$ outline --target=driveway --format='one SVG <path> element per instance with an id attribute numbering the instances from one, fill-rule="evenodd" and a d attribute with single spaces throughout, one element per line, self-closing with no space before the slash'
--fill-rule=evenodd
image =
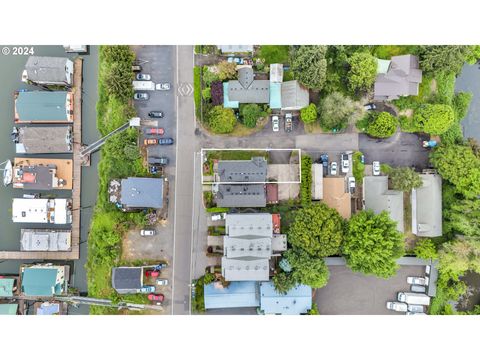
<path id="1" fill-rule="evenodd" d="M 398 132 L 389 139 L 375 139 L 370 137 L 365 134 L 359 134 L 359 150 L 365 155 L 365 163 L 371 163 L 374 161 L 379 161 L 395 167 L 402 166 L 415 167 L 418 172 L 429 167 L 429 150 L 422 147 L 422 141 L 428 139 L 428 137 L 410 133 Z"/>
<path id="2" fill-rule="evenodd" d="M 408 291 L 410 286 L 406 282 L 407 276 L 424 276 L 425 272 L 425 266 L 401 266 L 394 277 L 387 279 L 383 279 L 372 276 L 366 276 L 359 273 L 354 273 L 344 265 L 334 265 L 329 267 L 330 273 L 330 278 L 326 286 L 317 290 L 315 296 L 314 300 L 317 304 L 321 315 L 401 315 L 405 314 L 386 309 L 386 301 L 395 301 L 398 291 Z"/>

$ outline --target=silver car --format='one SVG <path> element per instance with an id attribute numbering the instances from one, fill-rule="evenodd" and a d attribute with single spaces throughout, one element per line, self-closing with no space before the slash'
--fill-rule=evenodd
<path id="1" fill-rule="evenodd" d="M 136 74 L 136 80 L 143 81 L 149 81 L 151 80 L 151 76 L 148 74 L 147 74 L 140 73 Z"/>
<path id="2" fill-rule="evenodd" d="M 330 174 L 333 175 L 337 175 L 337 173 L 338 167 L 337 162 L 332 162 L 330 168 Z"/>
<path id="3" fill-rule="evenodd" d="M 424 277 L 417 277 L 409 276 L 411 277 L 407 277 L 407 283 L 411 285 L 418 285 L 423 286 L 428 285 L 428 278 Z"/>
<path id="4" fill-rule="evenodd" d="M 388 302 L 387 301 L 386 306 L 387 309 L 399 312 L 406 312 L 408 311 L 408 307 L 406 303 L 400 302 Z"/>
<path id="5" fill-rule="evenodd" d="M 422 293 L 426 293 L 426 288 L 425 286 L 417 285 L 411 285 L 411 292 Z"/>
<path id="6" fill-rule="evenodd" d="M 379 176 L 380 174 L 380 162 L 378 161 L 373 161 L 372 165 L 373 169 L 373 175 L 375 176 Z"/>
<path id="7" fill-rule="evenodd" d="M 408 305 L 408 311 L 410 312 L 419 313 L 423 313 L 424 311 L 424 307 L 421 305 Z"/>
<path id="8" fill-rule="evenodd" d="M 275 116 L 272 117 L 272 128 L 273 132 L 278 132 L 280 127 L 279 126 L 279 117 L 275 115 Z"/>
<path id="9" fill-rule="evenodd" d="M 156 280 L 156 285 L 159 286 L 167 286 L 169 282 L 168 279 L 164 279 L 160 278 Z"/>

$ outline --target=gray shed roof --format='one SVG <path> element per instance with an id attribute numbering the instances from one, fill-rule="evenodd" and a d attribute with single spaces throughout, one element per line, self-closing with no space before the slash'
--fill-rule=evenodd
<path id="1" fill-rule="evenodd" d="M 267 175 L 267 162 L 265 158 L 259 157 L 254 157 L 250 160 L 220 160 L 218 163 L 218 174 L 220 177 L 220 182 L 240 182 L 244 183 L 259 182 L 265 182 Z"/>
<path id="2" fill-rule="evenodd" d="M 238 70 L 238 80 L 232 80 L 228 82 L 228 97 L 230 101 L 237 101 L 241 103 L 269 103 L 270 88 L 270 84 L 269 80 L 254 80 L 254 73 L 252 67 L 243 67 Z"/>
<path id="3" fill-rule="evenodd" d="M 420 174 L 424 184 L 419 188 L 412 190 L 411 198 L 412 206 L 412 232 L 419 237 L 437 237 L 442 235 L 442 180 L 439 174 Z"/>
<path id="4" fill-rule="evenodd" d="M 117 267 L 112 269 L 112 287 L 120 294 L 136 293 L 143 285 L 143 269 L 140 267 Z"/>
<path id="5" fill-rule="evenodd" d="M 303 108 L 309 105 L 309 91 L 296 80 L 288 81 L 282 83 L 281 88 L 281 98 L 282 110 L 298 110 Z"/>
<path id="6" fill-rule="evenodd" d="M 375 215 L 383 211 L 387 211 L 389 214 L 391 219 L 397 222 L 397 230 L 403 233 L 404 231 L 404 217 L 403 196 L 403 192 L 400 191 L 388 190 L 388 176 L 366 176 L 364 179 L 364 194 L 365 208 L 374 211 Z"/>
<path id="7" fill-rule="evenodd" d="M 269 277 L 269 260 L 267 259 L 244 260 L 234 259 L 229 259 L 223 256 L 222 261 L 222 273 L 226 281 L 268 281 Z"/>
<path id="8" fill-rule="evenodd" d="M 215 198 L 218 206 L 221 207 L 266 207 L 266 196 L 265 185 L 261 184 L 220 184 Z"/>
<path id="9" fill-rule="evenodd" d="M 148 208 L 161 209 L 163 206 L 163 192 L 164 178 L 140 178 L 130 177 L 121 181 L 121 197 L 120 201 L 123 206 L 131 208 Z"/>
<path id="10" fill-rule="evenodd" d="M 72 69 L 73 65 L 71 59 L 60 57 L 52 57 L 30 56 L 27 61 L 25 68 L 27 79 L 34 82 L 58 84 L 62 83 L 67 84 L 71 84 L 71 74 L 67 70 L 67 63 Z"/>
<path id="11" fill-rule="evenodd" d="M 413 55 L 403 55 L 401 56 L 395 56 L 391 58 L 391 62 L 388 71 L 385 73 L 378 74 L 374 86 L 374 98 L 378 100 L 393 100 L 398 98 L 401 96 L 418 95 L 419 84 L 422 82 L 422 72 L 419 68 L 418 58 Z"/>

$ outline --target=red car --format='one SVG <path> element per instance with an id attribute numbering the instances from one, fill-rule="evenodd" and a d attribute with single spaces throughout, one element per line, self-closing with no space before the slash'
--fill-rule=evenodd
<path id="1" fill-rule="evenodd" d="M 148 128 L 147 130 L 146 128 L 146 133 L 152 135 L 164 135 L 164 129 L 162 128 Z"/>
<path id="2" fill-rule="evenodd" d="M 161 274 L 159 273 L 161 272 L 152 270 L 148 270 L 145 272 L 145 276 L 148 277 L 157 277 Z"/>
<path id="3" fill-rule="evenodd" d="M 148 300 L 152 301 L 153 302 L 163 302 L 164 300 L 164 295 L 162 294 L 156 294 L 152 293 L 148 295 Z"/>

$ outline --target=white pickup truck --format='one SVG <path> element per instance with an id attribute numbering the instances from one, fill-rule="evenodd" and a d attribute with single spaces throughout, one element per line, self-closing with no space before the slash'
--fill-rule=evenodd
<path id="1" fill-rule="evenodd" d="M 133 89 L 136 91 L 154 91 L 155 89 L 155 83 L 152 81 L 138 81 L 134 80 L 136 81 L 132 81 Z"/>
<path id="2" fill-rule="evenodd" d="M 399 292 L 397 298 L 399 302 L 403 302 L 408 304 L 411 305 L 422 305 L 429 306 L 430 304 L 430 298 L 428 295 L 420 293 L 404 292 Z"/>

